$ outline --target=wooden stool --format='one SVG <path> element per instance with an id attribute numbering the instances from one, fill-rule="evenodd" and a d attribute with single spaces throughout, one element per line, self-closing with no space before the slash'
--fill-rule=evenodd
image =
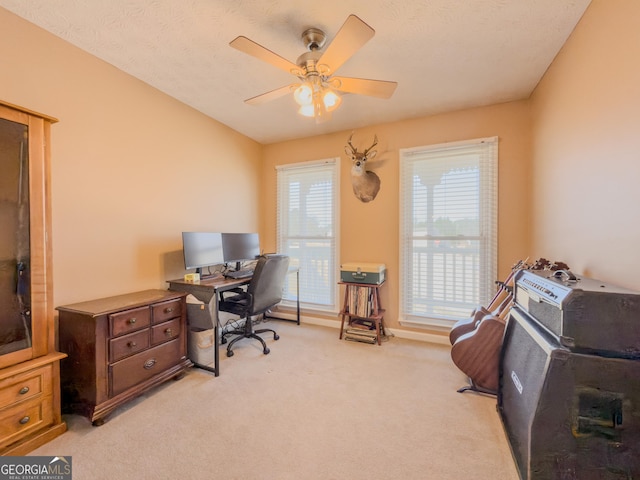
<path id="1" fill-rule="evenodd" d="M 381 340 L 382 336 L 386 335 L 384 324 L 384 316 L 385 310 L 381 308 L 379 289 L 385 283 L 375 284 L 368 284 L 345 282 L 337 282 L 341 285 L 345 285 L 345 291 L 343 307 L 340 314 L 341 318 L 340 339 L 342 339 L 345 326 L 345 319 L 347 319 L 347 326 L 351 325 L 355 318 L 371 321 L 375 324 L 376 338 L 377 344 L 381 346 Z M 363 301 L 361 300 L 357 306 L 350 299 L 350 294 L 355 296 L 357 300 L 359 292 L 366 292 L 367 298 Z"/>

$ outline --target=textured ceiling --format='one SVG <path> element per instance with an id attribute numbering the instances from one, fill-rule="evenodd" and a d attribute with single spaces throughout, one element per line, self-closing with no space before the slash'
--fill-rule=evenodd
<path id="1" fill-rule="evenodd" d="M 328 0 L 316 2 L 297 0 L 0 0 L 1 6 L 238 131 L 264 144 L 460 109 L 515 100 L 528 97 L 586 9 L 591 0 Z M 349 14 L 355 14 L 376 30 L 376 35 L 338 70 L 339 75 L 399 82 L 394 95 L 387 100 L 353 94 L 344 95 L 342 104 L 329 122 L 318 124 L 297 114 L 295 104 L 289 95 L 259 106 L 245 105 L 243 100 L 291 83 L 296 77 L 230 47 L 229 42 L 241 34 L 295 63 L 298 56 L 306 51 L 299 35 L 309 26 L 325 30 L 329 43 Z"/>

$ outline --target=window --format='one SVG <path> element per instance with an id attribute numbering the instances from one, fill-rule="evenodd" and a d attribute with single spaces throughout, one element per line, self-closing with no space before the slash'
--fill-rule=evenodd
<path id="1" fill-rule="evenodd" d="M 336 275 L 338 254 L 337 249 L 338 230 L 339 158 L 277 167 L 277 247 L 279 252 L 290 256 L 292 265 L 300 268 L 300 303 L 304 308 L 329 311 L 336 311 L 337 283 Z M 285 288 L 284 302 L 296 299 L 296 287 L 293 276 L 289 274 Z"/>
<path id="2" fill-rule="evenodd" d="M 471 310 L 479 304 L 486 304 L 495 291 L 495 281 L 497 268 L 497 137 L 401 150 L 400 226 L 401 286 L 401 324 L 449 327 L 455 321 L 468 316 Z"/>

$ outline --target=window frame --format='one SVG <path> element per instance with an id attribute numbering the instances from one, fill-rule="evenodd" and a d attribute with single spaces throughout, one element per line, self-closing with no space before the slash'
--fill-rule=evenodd
<path id="1" fill-rule="evenodd" d="M 300 296 L 300 307 L 305 310 L 336 314 L 338 310 L 338 303 L 339 293 L 338 284 L 340 233 L 340 156 L 330 158 L 280 165 L 276 166 L 277 197 L 276 202 L 276 243 L 278 252 L 290 255 L 292 265 L 299 268 Z M 283 174 L 290 176 L 303 172 L 309 172 L 315 169 L 327 171 L 331 167 L 331 180 L 333 184 L 332 196 L 333 204 L 331 229 L 333 233 L 330 237 L 307 235 L 290 235 L 284 231 L 290 221 L 288 196 L 282 191 L 284 180 Z M 322 269 L 324 273 L 320 277 L 326 276 L 326 290 L 324 294 L 328 295 L 329 303 L 320 303 L 309 301 L 308 297 L 314 288 L 308 286 L 323 278 L 309 277 L 312 273 L 310 268 L 305 268 L 305 264 L 300 264 L 302 258 L 293 256 L 286 246 L 288 240 L 297 240 L 301 242 L 313 240 L 325 240 L 330 239 L 332 251 L 327 260 L 328 265 Z M 295 277 L 290 275 L 285 284 L 285 295 L 283 299 L 283 306 L 294 307 L 298 293 L 295 284 Z"/>
<path id="2" fill-rule="evenodd" d="M 413 220 L 413 177 L 408 178 L 415 162 L 426 161 L 445 154 L 470 152 L 474 149 L 482 150 L 479 174 L 479 195 L 478 199 L 479 223 L 477 270 L 478 293 L 475 301 L 469 303 L 469 313 L 472 309 L 471 304 L 486 304 L 495 291 L 495 280 L 497 275 L 498 215 L 498 136 L 401 149 L 399 155 L 400 162 L 399 189 L 400 202 L 399 241 L 400 248 L 399 257 L 400 288 L 399 309 L 399 323 L 404 326 L 449 329 L 456 321 L 466 316 L 438 315 L 433 313 L 434 305 L 429 305 L 431 312 L 417 313 L 413 302 L 410 298 L 414 285 L 412 278 L 414 257 L 414 240 L 420 237 L 415 237 L 415 220 Z M 458 310 L 465 302 L 448 302 L 450 308 L 457 306 Z M 447 238 L 425 234 L 424 239 Z M 427 295 L 435 296 L 433 284 Z M 456 237 L 456 241 L 467 237 Z M 439 286 L 446 291 L 447 287 Z M 406 210 L 412 208 L 411 213 Z"/>

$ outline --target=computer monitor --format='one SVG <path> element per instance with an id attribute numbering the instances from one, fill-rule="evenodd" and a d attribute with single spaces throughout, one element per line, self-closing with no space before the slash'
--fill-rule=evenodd
<path id="1" fill-rule="evenodd" d="M 196 268 L 196 272 L 202 276 L 202 268 L 214 265 L 219 265 L 225 263 L 223 252 L 222 236 L 221 233 L 205 232 L 182 232 L 183 249 L 185 268 L 190 269 Z"/>
<path id="2" fill-rule="evenodd" d="M 222 233 L 222 239 L 224 263 L 236 263 L 236 270 L 240 270 L 242 261 L 253 260 L 260 255 L 260 246 L 258 233 Z"/>

